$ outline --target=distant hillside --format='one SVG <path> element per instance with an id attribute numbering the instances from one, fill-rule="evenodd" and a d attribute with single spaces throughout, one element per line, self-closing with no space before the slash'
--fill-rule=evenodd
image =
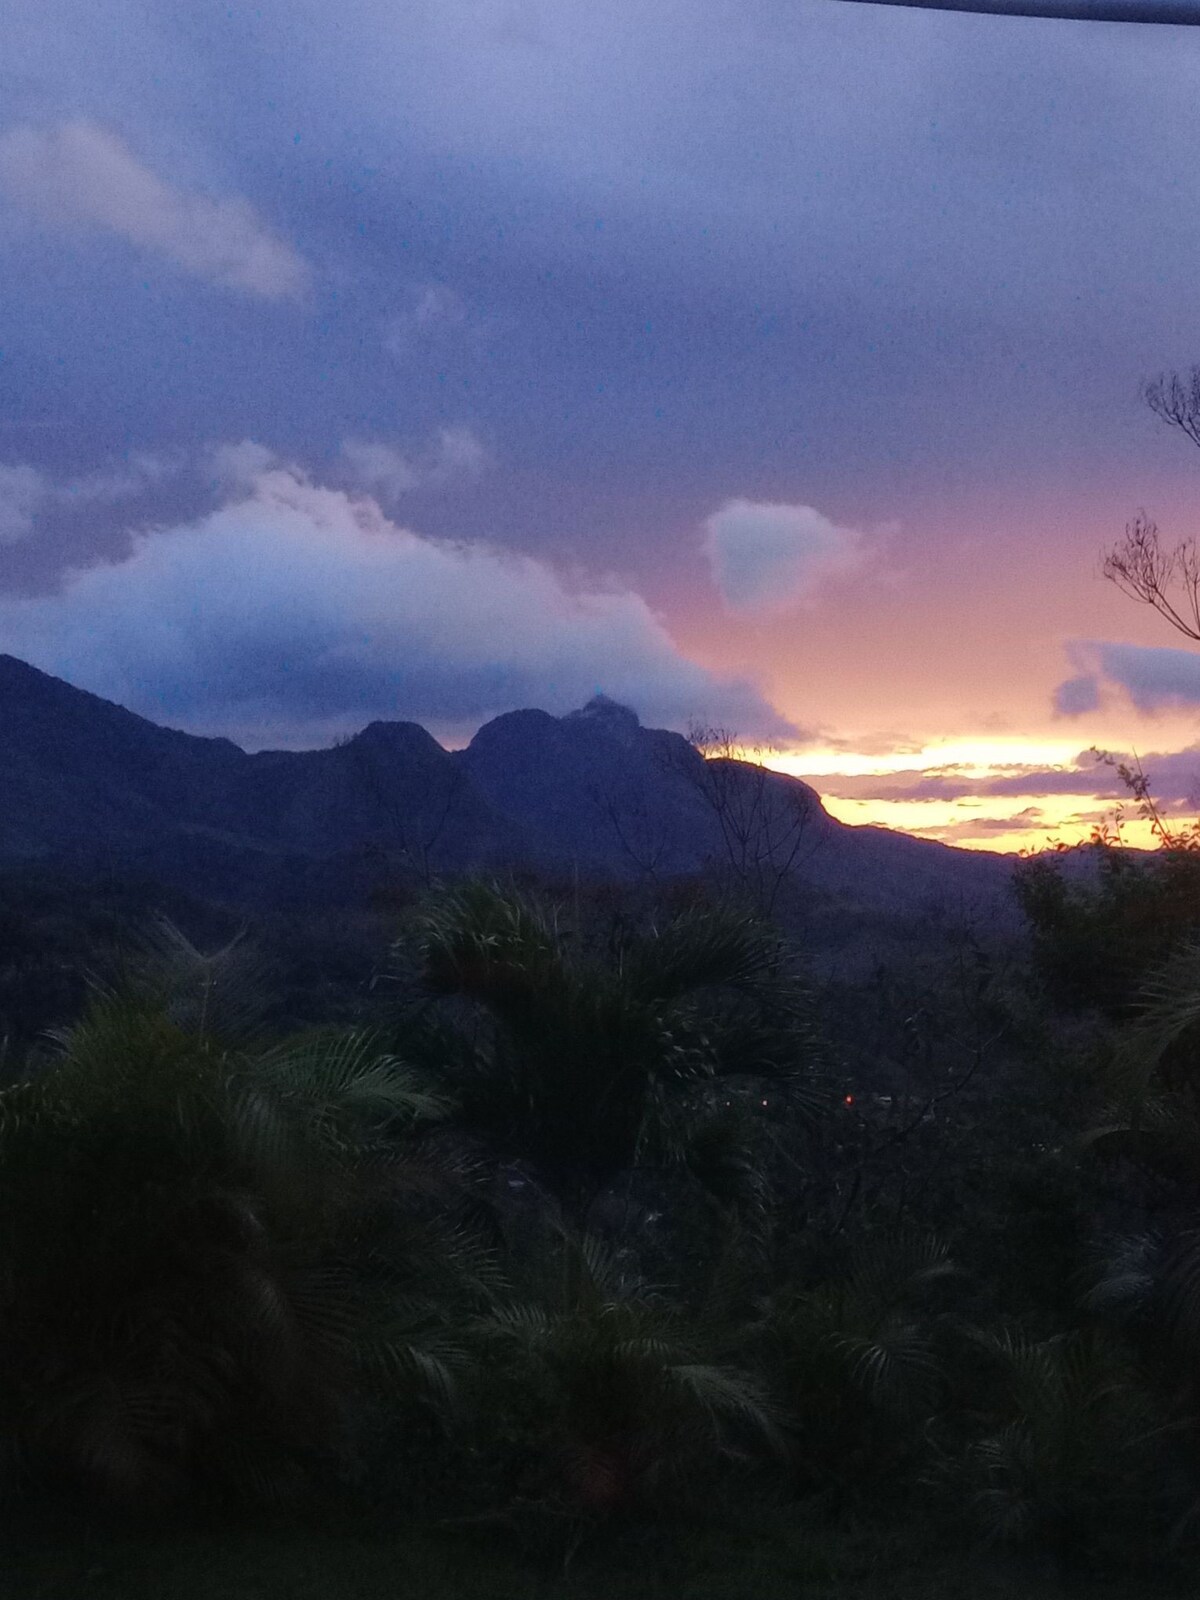
<path id="1" fill-rule="evenodd" d="M 0 864 L 27 862 L 149 876 L 189 891 L 252 906 L 352 901 L 397 873 L 454 873 L 469 869 L 531 868 L 542 872 L 657 879 L 720 869 L 771 877 L 787 863 L 813 894 L 876 914 L 941 915 L 964 908 L 993 916 L 1007 909 L 1012 858 L 957 849 L 877 828 L 847 826 L 830 817 L 811 787 L 738 761 L 707 762 L 681 735 L 642 727 L 633 711 L 600 697 L 566 717 L 528 709 L 499 717 L 482 727 L 465 751 L 447 752 L 418 724 L 377 722 L 330 750 L 248 754 L 225 739 L 202 738 L 163 728 L 15 659 L 0 654 Z"/>

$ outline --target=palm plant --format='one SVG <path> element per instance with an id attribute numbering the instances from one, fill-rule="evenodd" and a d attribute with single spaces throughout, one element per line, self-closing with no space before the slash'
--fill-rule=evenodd
<path id="1" fill-rule="evenodd" d="M 944 1243 L 930 1236 L 883 1236 L 865 1240 L 827 1280 L 815 1286 L 783 1288 L 765 1305 L 753 1334 L 762 1359 L 792 1419 L 798 1473 L 809 1487 L 845 1492 L 869 1479 L 893 1476 L 899 1463 L 912 1458 L 946 1391 L 945 1319 L 938 1303 L 942 1286 L 957 1273 Z"/>
<path id="2" fill-rule="evenodd" d="M 1089 1146 L 1133 1177 L 1141 1200 L 1153 1197 L 1153 1213 L 1141 1228 L 1105 1242 L 1098 1252 L 1100 1265 L 1086 1300 L 1087 1308 L 1119 1332 L 1136 1363 L 1136 1384 L 1144 1405 L 1171 1419 L 1169 1429 L 1159 1426 L 1160 1459 L 1153 1464 L 1162 1505 L 1173 1499 L 1176 1531 L 1200 1526 L 1200 1247 L 1197 1208 L 1200 1198 L 1200 944 L 1185 941 L 1142 984 L 1137 1011 L 1119 1035 L 1109 1063 L 1110 1100 L 1103 1122 L 1088 1135 Z M 1173 1476 L 1172 1494 L 1166 1493 L 1168 1479 Z"/>
<path id="3" fill-rule="evenodd" d="M 991 1397 L 983 1408 L 983 1429 L 947 1471 L 958 1499 L 966 1499 L 985 1535 L 999 1542 L 1039 1540 L 1057 1554 L 1134 1554 L 1166 1501 L 1159 1455 L 1163 1421 L 1126 1352 L 1103 1336 L 1087 1332 L 1064 1333 L 1042 1341 L 1013 1332 L 977 1337 L 986 1364 L 979 1387 Z"/>
<path id="4" fill-rule="evenodd" d="M 723 1084 L 770 1083 L 774 1096 L 810 1113 L 819 1102 L 813 1082 L 820 1055 L 810 996 L 776 934 L 759 921 L 727 909 L 696 905 L 642 932 L 618 930 L 605 946 L 527 897 L 476 881 L 446 893 L 426 908 L 406 949 L 415 959 L 411 999 L 403 1020 L 404 1050 L 422 1061 L 460 1105 L 464 1122 L 507 1154 L 527 1161 L 576 1215 L 617 1175 L 639 1165 L 684 1165 L 701 1120 L 710 1146 Z M 696 1153 L 712 1167 L 711 1150 Z"/>
<path id="5" fill-rule="evenodd" d="M 762 1382 L 728 1359 L 729 1329 L 686 1309 L 638 1280 L 615 1254 L 594 1238 L 557 1229 L 546 1246 L 526 1263 L 513 1300 L 496 1305 L 472 1330 L 487 1378 L 480 1419 L 492 1443 L 507 1439 L 519 1504 L 595 1516 L 630 1511 L 696 1490 L 719 1465 L 783 1450 L 779 1418 Z"/>
<path id="6" fill-rule="evenodd" d="M 274 1049 L 239 1047 L 222 1035 L 224 996 L 238 993 L 214 964 L 179 941 L 152 983 L 123 983 L 96 993 L 86 1016 L 25 1081 L 0 1092 L 0 1422 L 10 1445 L 10 1464 L 35 1477 L 61 1478 L 131 1500 L 212 1485 L 233 1493 L 279 1491 L 314 1464 L 346 1453 L 355 1397 L 384 1381 L 435 1399 L 447 1390 L 453 1353 L 430 1309 L 431 1271 L 453 1276 L 453 1246 L 403 1203 L 402 1139 L 442 1112 L 442 1104 L 369 1035 L 306 1037 Z"/>

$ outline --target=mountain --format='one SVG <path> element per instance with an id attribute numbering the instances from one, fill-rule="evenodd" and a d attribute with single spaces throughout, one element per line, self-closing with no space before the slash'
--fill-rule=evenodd
<path id="1" fill-rule="evenodd" d="M 602 697 L 563 718 L 536 709 L 508 713 L 484 725 L 464 751 L 448 752 L 417 724 L 379 721 L 329 750 L 246 753 L 231 742 L 166 729 L 6 655 L 0 657 L 0 863 L 40 862 L 74 869 L 145 875 L 184 889 L 248 905 L 350 902 L 398 872 L 441 873 L 513 867 L 615 878 L 675 876 L 720 868 L 773 883 L 789 860 L 808 894 L 881 913 L 940 914 L 964 906 L 993 914 L 1006 903 L 1012 859 L 957 849 L 876 828 L 847 826 L 828 816 L 814 790 L 798 780 L 728 758 L 707 761 L 679 734 L 642 727 L 634 712 Z"/>
<path id="2" fill-rule="evenodd" d="M 144 874 L 195 891 L 248 903 L 300 903 L 318 896 L 352 898 L 377 876 L 379 853 L 400 853 L 446 872 L 499 863 L 521 852 L 520 834 L 463 783 L 455 760 L 423 729 L 411 723 L 374 723 L 355 737 L 329 750 L 248 754 L 227 740 L 203 738 L 164 728 L 9 657 L 0 655 L 0 862 L 42 861 L 65 867 Z"/>

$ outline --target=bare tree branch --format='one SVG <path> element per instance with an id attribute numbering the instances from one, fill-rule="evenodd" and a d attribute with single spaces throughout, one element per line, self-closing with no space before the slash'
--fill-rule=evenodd
<path id="1" fill-rule="evenodd" d="M 620 790 L 594 786 L 588 789 L 589 797 L 611 827 L 621 849 L 640 877 L 652 882 L 657 879 L 670 845 L 670 829 L 664 817 L 656 814 L 655 809 L 643 786 L 636 789 L 629 785 Z"/>
<path id="2" fill-rule="evenodd" d="M 740 887 L 752 897 L 761 913 L 769 916 L 807 845 L 809 854 L 821 842 L 812 830 L 816 812 L 809 792 L 770 770 L 765 763 L 765 749 L 743 750 L 731 730 L 695 725 L 689 729 L 689 742 L 704 759 L 700 767 L 690 762 L 684 772 L 708 804 L 720 833 L 726 863 Z"/>
<path id="3" fill-rule="evenodd" d="M 1124 540 L 1109 551 L 1103 559 L 1102 574 L 1126 595 L 1155 609 L 1176 629 L 1192 640 L 1200 641 L 1200 553 L 1194 538 L 1189 538 L 1169 549 L 1162 544 L 1157 526 L 1143 511 L 1127 526 Z M 1196 422 L 1200 427 L 1200 412 L 1198 408 Z"/>
<path id="4" fill-rule="evenodd" d="M 1175 373 L 1161 374 L 1145 383 L 1142 391 L 1143 397 L 1153 412 L 1169 425 L 1179 428 L 1191 442 L 1200 448 L 1200 366 L 1194 366 L 1185 374 Z"/>

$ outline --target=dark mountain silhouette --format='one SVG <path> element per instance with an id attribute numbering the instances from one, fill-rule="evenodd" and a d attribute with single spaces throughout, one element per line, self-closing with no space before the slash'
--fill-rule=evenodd
<path id="1" fill-rule="evenodd" d="M 349 902 L 393 876 L 515 867 L 623 878 L 721 871 L 772 882 L 787 864 L 810 892 L 878 911 L 935 912 L 1006 905 L 1012 858 L 961 850 L 876 828 L 846 826 L 830 817 L 809 785 L 737 760 L 706 761 L 682 735 L 642 727 L 633 711 L 601 697 L 566 717 L 529 709 L 500 716 L 482 727 L 465 751 L 447 752 L 418 724 L 377 722 L 331 749 L 248 754 L 228 740 L 198 737 L 162 727 L 12 658 L 0 655 L 0 863 L 40 862 L 74 869 L 145 875 L 187 890 L 250 905 L 301 904 L 320 898 Z"/>

